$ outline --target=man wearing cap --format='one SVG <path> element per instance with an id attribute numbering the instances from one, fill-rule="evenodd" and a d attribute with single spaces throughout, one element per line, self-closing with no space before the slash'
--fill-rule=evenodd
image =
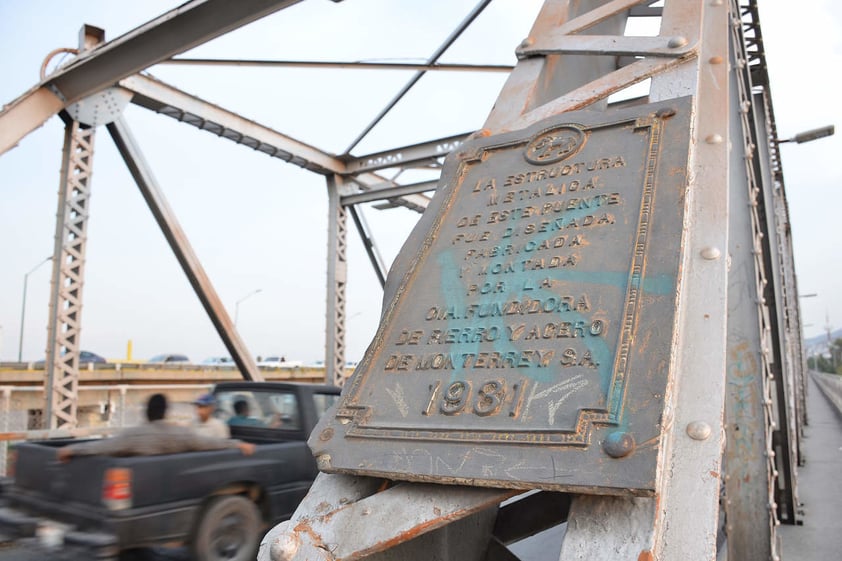
<path id="1" fill-rule="evenodd" d="M 218 438 L 230 438 L 230 430 L 227 424 L 212 415 L 215 409 L 216 400 L 214 394 L 205 394 L 193 401 L 196 408 L 197 416 L 192 425 L 196 432 L 203 436 Z"/>

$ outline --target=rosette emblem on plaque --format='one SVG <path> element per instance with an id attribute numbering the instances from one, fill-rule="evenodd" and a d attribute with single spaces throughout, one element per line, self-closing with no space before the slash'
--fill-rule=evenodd
<path id="1" fill-rule="evenodd" d="M 527 146 L 524 153 L 524 157 L 528 162 L 538 165 L 550 164 L 564 160 L 577 153 L 584 146 L 586 139 L 585 132 L 579 127 L 572 125 L 564 125 L 538 134 Z"/>

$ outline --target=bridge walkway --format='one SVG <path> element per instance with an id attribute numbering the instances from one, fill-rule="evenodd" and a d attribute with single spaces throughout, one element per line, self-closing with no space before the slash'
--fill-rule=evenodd
<path id="1" fill-rule="evenodd" d="M 782 561 L 826 561 L 842 559 L 842 416 L 825 396 L 812 378 L 808 375 L 807 413 L 808 422 L 802 442 L 805 464 L 798 470 L 798 495 L 805 512 L 803 526 L 779 526 L 779 532 L 782 542 Z"/>

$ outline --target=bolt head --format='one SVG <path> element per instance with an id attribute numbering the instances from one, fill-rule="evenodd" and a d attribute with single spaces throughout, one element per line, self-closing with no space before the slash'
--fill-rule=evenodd
<path id="1" fill-rule="evenodd" d="M 633 452 L 636 446 L 634 438 L 630 433 L 623 431 L 615 431 L 607 435 L 603 443 L 603 450 L 610 456 L 616 458 L 621 458 L 626 456 Z"/>

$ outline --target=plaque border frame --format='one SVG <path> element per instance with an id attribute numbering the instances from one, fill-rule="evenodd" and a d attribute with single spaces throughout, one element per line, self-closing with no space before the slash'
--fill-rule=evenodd
<path id="1" fill-rule="evenodd" d="M 484 157 L 491 151 L 527 145 L 539 135 L 564 126 L 578 127 L 586 133 L 585 145 L 594 130 L 633 124 L 633 131 L 648 127 L 649 135 L 644 162 L 645 167 L 632 255 L 623 305 L 622 322 L 612 367 L 612 376 L 606 395 L 607 410 L 590 407 L 579 408 L 574 429 L 508 429 L 504 435 L 497 429 L 402 427 L 368 424 L 370 405 L 359 404 L 358 399 L 369 371 L 367 361 L 358 366 L 360 374 L 353 377 L 349 388 L 336 410 L 335 417 L 348 424 L 345 436 L 370 439 L 447 441 L 455 443 L 498 444 L 534 444 L 573 447 L 586 447 L 590 445 L 593 429 L 597 426 L 617 426 L 622 416 L 629 376 L 631 340 L 638 320 L 640 288 L 645 276 L 649 223 L 655 205 L 655 188 L 664 122 L 676 113 L 674 109 L 663 107 L 645 116 L 632 116 L 589 126 L 571 121 L 560 121 L 537 129 L 534 133 L 498 143 L 471 147 L 469 152 L 460 152 L 457 171 L 453 175 L 460 187 L 470 164 L 482 162 Z M 385 342 L 385 330 L 403 302 L 442 227 L 459 190 L 452 185 L 446 185 L 447 193 L 432 225 L 414 256 L 384 314 L 370 350 L 365 356 L 378 356 Z M 516 132 L 528 133 L 533 127 Z"/>

